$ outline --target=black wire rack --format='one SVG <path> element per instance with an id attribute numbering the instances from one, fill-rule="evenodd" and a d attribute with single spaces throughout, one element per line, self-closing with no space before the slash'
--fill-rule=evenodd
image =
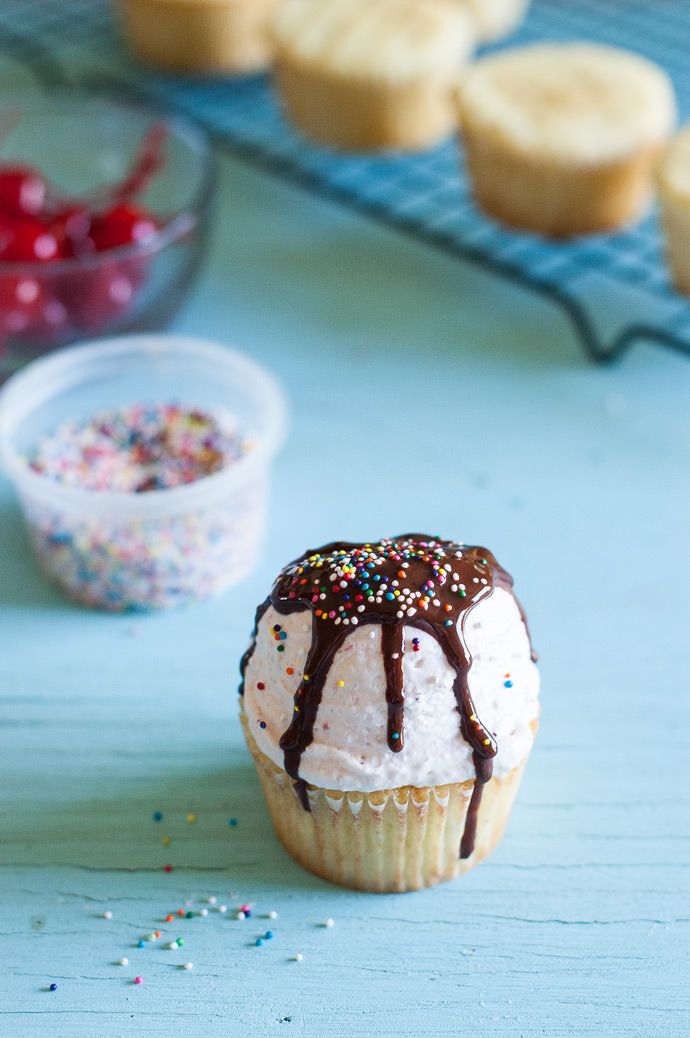
<path id="1" fill-rule="evenodd" d="M 0 85 L 4 61 L 19 61 L 42 89 L 69 86 L 112 89 L 176 109 L 205 127 L 218 146 L 248 162 L 441 249 L 512 280 L 552 300 L 565 311 L 590 358 L 602 363 L 617 359 L 637 340 L 658 343 L 690 357 L 690 302 L 675 291 L 669 282 L 656 210 L 639 223 L 614 234 L 600 234 L 555 242 L 535 235 L 507 230 L 480 213 L 473 202 L 456 141 L 422 154 L 344 155 L 306 144 L 285 122 L 267 76 L 214 80 L 175 77 L 144 69 L 132 60 L 121 42 L 112 5 L 105 0 L 4 0 L 0 5 Z M 690 116 L 690 2 L 675 0 L 534 0 L 524 26 L 506 43 L 520 45 L 540 39 L 561 40 L 585 39 L 630 48 L 663 65 L 674 82 L 682 117 Z"/>

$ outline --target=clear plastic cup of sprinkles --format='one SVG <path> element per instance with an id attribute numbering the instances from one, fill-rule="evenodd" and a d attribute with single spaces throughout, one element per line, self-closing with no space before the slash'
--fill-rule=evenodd
<path id="1" fill-rule="evenodd" d="M 285 439 L 287 419 L 284 395 L 272 376 L 249 359 L 224 346 L 192 338 L 162 335 L 135 335 L 65 349 L 33 363 L 9 379 L 0 392 L 0 462 L 18 492 L 36 556 L 43 571 L 72 598 L 93 607 L 116 611 L 164 609 L 202 599 L 240 581 L 254 567 L 264 530 L 271 462 Z"/>

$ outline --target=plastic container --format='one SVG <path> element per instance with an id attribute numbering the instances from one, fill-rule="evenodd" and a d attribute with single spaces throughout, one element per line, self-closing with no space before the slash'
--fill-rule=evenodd
<path id="1" fill-rule="evenodd" d="M 77 257 L 27 262 L 0 261 L 0 380 L 22 365 L 53 348 L 96 336 L 164 329 L 184 299 L 203 258 L 215 187 L 215 160 L 205 133 L 183 117 L 102 96 L 85 96 L 76 92 L 56 91 L 49 97 L 4 98 L 6 107 L 18 120 L 2 146 L 2 162 L 33 165 L 65 199 L 71 198 L 98 209 L 109 196 L 108 191 L 130 174 L 146 140 L 161 130 L 166 136 L 160 147 L 163 165 L 131 200 L 157 220 L 160 228 L 137 242 Z"/>
<path id="2" fill-rule="evenodd" d="M 273 377 L 248 358 L 224 346 L 192 338 L 158 335 L 123 337 L 66 349 L 34 362 L 12 377 L 0 392 L 0 461 L 18 493 L 36 556 L 43 571 L 71 597 L 92 607 L 118 611 L 168 608 L 207 597 L 241 580 L 254 567 L 264 528 L 271 463 L 286 434 L 285 397 Z M 74 489 L 32 470 L 25 459 L 38 442 L 68 419 L 87 420 L 98 411 L 141 403 L 169 403 L 227 412 L 235 417 L 249 444 L 245 454 L 226 468 L 182 486 L 136 494 Z"/>

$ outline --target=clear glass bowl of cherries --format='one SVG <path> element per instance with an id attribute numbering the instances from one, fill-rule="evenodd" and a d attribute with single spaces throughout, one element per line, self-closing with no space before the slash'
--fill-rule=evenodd
<path id="1" fill-rule="evenodd" d="M 5 103 L 0 111 L 0 378 L 46 351 L 80 339 L 125 332 L 161 329 L 174 316 L 195 276 L 203 255 L 215 181 L 213 157 L 205 134 L 182 118 L 152 112 L 143 107 L 98 96 L 58 96 Z"/>

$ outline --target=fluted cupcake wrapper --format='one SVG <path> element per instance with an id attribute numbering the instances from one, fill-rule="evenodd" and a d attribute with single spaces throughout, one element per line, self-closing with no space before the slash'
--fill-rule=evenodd
<path id="1" fill-rule="evenodd" d="M 526 762 L 501 777 L 494 777 L 484 787 L 478 814 L 475 847 L 469 858 L 461 859 L 458 853 L 475 780 L 432 787 L 408 786 L 365 793 L 330 790 L 307 785 L 310 812 L 305 810 L 289 776 L 260 751 L 242 716 L 246 740 L 253 757 L 276 833 L 286 850 L 306 869 L 336 884 L 372 892 L 403 892 L 424 888 L 456 877 L 472 868 L 495 848 L 504 831 Z M 537 721 L 531 726 L 536 733 Z"/>
<path id="2" fill-rule="evenodd" d="M 245 73 L 263 70 L 272 62 L 273 50 L 269 37 L 269 22 L 280 0 L 131 0 L 121 0 L 121 5 L 124 31 L 134 51 L 145 61 L 174 71 L 207 74 Z"/>
<path id="3" fill-rule="evenodd" d="M 486 212 L 510 226 L 540 232 L 555 237 L 609 230 L 641 217 L 651 202 L 653 173 L 662 149 L 661 142 L 646 146 L 619 160 L 592 164 L 531 158 L 485 139 L 481 132 L 465 124 L 463 131 L 466 161 L 477 201 Z"/>
<path id="4" fill-rule="evenodd" d="M 354 77 L 342 79 L 311 68 L 303 69 L 279 55 L 276 73 L 278 86 L 288 112 L 297 126 L 315 141 L 348 150 L 364 151 L 397 148 L 420 150 L 436 145 L 452 133 L 458 122 L 452 99 L 453 80 L 436 73 L 401 81 L 375 80 Z"/>
<path id="5" fill-rule="evenodd" d="M 661 202 L 662 221 L 665 234 L 667 260 L 669 264 L 673 280 L 677 289 L 685 294 L 690 296 L 690 206 L 686 202 L 677 200 L 669 195 L 662 194 L 660 198 Z"/>

